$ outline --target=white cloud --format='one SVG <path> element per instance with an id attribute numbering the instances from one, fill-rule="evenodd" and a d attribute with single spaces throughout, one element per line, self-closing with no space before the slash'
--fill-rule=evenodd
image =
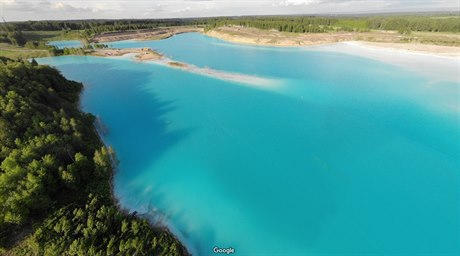
<path id="1" fill-rule="evenodd" d="M 432 10 L 446 10 L 459 11 L 459 0 L 131 0 L 42 0 L 0 0 L 2 16 L 9 20 L 67 19 L 116 18 L 160 18 L 218 16 L 292 14 L 350 13 L 357 12 L 370 12 Z"/>
<path id="2" fill-rule="evenodd" d="M 292 6 L 309 5 L 314 3 L 318 3 L 320 1 L 316 0 L 284 0 L 277 3 L 272 4 L 272 6 L 285 6 L 283 7 Z"/>

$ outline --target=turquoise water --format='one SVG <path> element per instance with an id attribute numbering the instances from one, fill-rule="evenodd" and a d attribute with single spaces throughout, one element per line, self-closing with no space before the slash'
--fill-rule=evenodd
<path id="1" fill-rule="evenodd" d="M 50 41 L 46 44 L 50 45 L 55 46 L 60 49 L 67 48 L 76 48 L 81 47 L 83 46 L 81 42 L 82 41 L 74 40 L 67 40 L 65 41 Z"/>
<path id="2" fill-rule="evenodd" d="M 109 129 L 104 141 L 115 148 L 120 162 L 115 178 L 115 192 L 123 206 L 140 213 L 154 213 L 180 236 L 195 255 L 213 255 L 213 246 L 235 248 L 235 255 L 458 255 L 460 251 L 460 124 L 459 83 L 439 80 L 380 62 L 345 54 L 303 50 L 299 48 L 279 48 L 240 46 L 192 33 L 179 35 L 166 40 L 146 42 L 127 41 L 114 43 L 117 47 L 153 47 L 174 59 L 205 67 L 269 78 L 278 81 L 278 87 L 258 87 L 203 76 L 151 63 L 143 63 L 121 58 L 105 58 L 74 56 L 38 59 L 40 63 L 54 65 L 68 78 L 83 82 L 85 86 L 81 104 L 84 110 L 96 114 Z"/>

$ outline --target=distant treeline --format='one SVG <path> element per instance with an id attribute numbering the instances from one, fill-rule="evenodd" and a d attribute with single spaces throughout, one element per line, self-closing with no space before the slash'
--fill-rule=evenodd
<path id="1" fill-rule="evenodd" d="M 280 31 L 301 33 L 314 32 L 345 31 L 355 31 L 359 32 L 368 31 L 373 29 L 382 30 L 411 31 L 446 32 L 460 32 L 460 18 L 456 15 L 449 15 L 447 14 L 443 16 L 439 15 L 416 15 L 394 16 L 368 16 L 360 17 L 338 16 L 275 16 L 271 17 L 265 16 L 241 17 L 198 18 L 192 19 L 165 19 L 161 20 L 143 19 L 113 20 L 88 20 L 66 21 L 37 21 L 15 22 L 8 23 L 13 29 L 10 31 L 42 31 L 75 30 L 85 31 L 85 34 L 89 36 L 108 32 L 123 31 L 132 31 L 174 26 L 195 25 L 206 26 L 208 30 L 219 26 L 234 25 L 264 29 L 274 29 Z"/>
<path id="2" fill-rule="evenodd" d="M 32 49 L 48 50 L 48 51 L 51 56 L 72 55 L 84 55 L 90 52 L 95 49 L 101 49 L 108 48 L 108 45 L 99 43 L 96 43 L 86 44 L 80 47 L 68 47 L 62 48 L 62 49 L 55 46 L 49 45 L 46 42 L 42 41 L 27 41 L 24 46 L 25 48 Z"/>
<path id="3" fill-rule="evenodd" d="M 442 32 L 460 32 L 460 18 L 457 16 L 440 17 L 436 16 L 383 16 L 361 17 L 279 17 L 256 17 L 234 18 L 216 18 L 207 20 L 207 29 L 211 29 L 223 26 L 234 25 L 268 30 L 272 29 L 285 32 L 303 33 L 314 32 L 351 31 L 360 32 L 364 32 L 372 30 L 394 30 L 403 33 L 409 33 L 413 31 Z"/>
<path id="4" fill-rule="evenodd" d="M 166 19 L 162 20 L 140 19 L 135 19 L 131 20 L 88 20 L 66 21 L 37 21 L 15 22 L 7 23 L 9 24 L 19 31 L 48 31 L 71 30 L 77 30 L 86 31 L 88 35 L 95 34 L 99 34 L 107 32 L 126 31 L 132 31 L 150 29 L 161 27 L 181 26 L 188 25 L 202 25 L 204 24 L 202 19 Z"/>
<path id="5" fill-rule="evenodd" d="M 56 69 L 33 62 L 14 61 L 0 56 L 0 250 L 0 254 L 7 252 L 12 255 L 183 255 L 187 252 L 170 233 L 160 228 L 152 228 L 146 220 L 140 219 L 134 214 L 126 214 L 118 210 L 111 195 L 110 182 L 113 170 L 114 152 L 102 144 L 93 126 L 95 116 L 79 111 L 79 96 L 83 86 L 79 83 L 67 80 Z"/>
<path id="6" fill-rule="evenodd" d="M 6 43 L 14 45 L 23 46 L 26 42 L 26 40 L 23 35 L 21 31 L 17 30 L 15 31 L 4 31 L 0 32 L 0 42 Z"/>
<path id="7" fill-rule="evenodd" d="M 208 30 L 218 27 L 232 25 L 287 32 L 302 33 L 317 33 L 324 32 L 345 31 L 364 32 L 372 30 L 392 30 L 407 33 L 414 31 L 441 32 L 452 32 L 456 33 L 460 32 L 460 19 L 458 16 L 448 15 L 443 16 L 437 15 L 411 15 L 406 16 L 375 16 L 355 17 L 341 16 L 343 17 L 331 16 L 279 16 L 229 17 L 207 18 L 185 19 L 167 19 L 161 20 L 143 19 L 121 20 L 87 20 L 65 21 L 39 21 L 11 22 L 2 25 L 2 32 L 0 32 L 0 41 L 23 46 L 26 42 L 20 31 L 66 31 L 77 30 L 81 32 L 82 39 L 89 40 L 92 36 L 110 32 L 127 31 L 133 31 L 153 29 L 160 27 L 183 26 L 203 26 Z"/>

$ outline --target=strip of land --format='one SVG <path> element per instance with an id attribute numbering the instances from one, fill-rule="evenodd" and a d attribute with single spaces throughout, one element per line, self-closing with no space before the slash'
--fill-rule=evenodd
<path id="1" fill-rule="evenodd" d="M 221 27 L 207 32 L 206 35 L 228 41 L 243 44 L 270 46 L 278 46 L 291 47 L 323 45 L 331 44 L 341 42 L 356 41 L 365 42 L 365 44 L 371 46 L 395 49 L 403 49 L 409 51 L 451 57 L 460 57 L 460 35 L 451 33 L 416 32 L 410 35 L 403 35 L 395 31 L 348 32 L 314 33 L 293 33 L 281 32 L 273 30 L 264 30 L 232 26 L 233 27 Z"/>
<path id="2" fill-rule="evenodd" d="M 147 30 L 121 32 L 106 33 L 93 37 L 91 41 L 94 42 L 99 43 L 116 41 L 131 40 L 159 40 L 168 38 L 174 35 L 183 33 L 192 32 L 202 32 L 203 30 L 202 28 L 194 27 L 167 27 L 163 28 L 159 28 Z"/>
<path id="3" fill-rule="evenodd" d="M 88 54 L 93 56 L 104 57 L 131 56 L 140 61 L 149 61 L 161 65 L 183 70 L 189 72 L 212 77 L 219 79 L 258 86 L 273 86 L 278 83 L 273 79 L 264 78 L 256 76 L 223 71 L 207 68 L 202 68 L 191 64 L 180 62 L 170 59 L 155 51 L 149 48 L 137 48 L 115 49 L 109 48 L 111 49 L 99 49 L 91 50 Z"/>
<path id="4" fill-rule="evenodd" d="M 235 73 L 208 68 L 204 68 L 198 67 L 194 65 L 189 64 L 166 59 L 162 61 L 155 61 L 156 63 L 161 64 L 165 64 L 171 67 L 183 70 L 189 72 L 203 75 L 213 77 L 219 79 L 241 83 L 264 87 L 264 88 L 276 86 L 279 83 L 274 79 L 266 78 L 253 75 L 249 75 L 245 74 Z"/>
<path id="5" fill-rule="evenodd" d="M 124 56 L 125 55 L 132 54 L 137 58 L 135 59 L 143 61 L 152 60 L 159 60 L 163 58 L 163 56 L 155 51 L 149 48 L 132 48 L 122 49 L 107 48 L 103 49 L 98 49 L 92 50 L 88 53 L 93 56 L 106 57 Z"/>

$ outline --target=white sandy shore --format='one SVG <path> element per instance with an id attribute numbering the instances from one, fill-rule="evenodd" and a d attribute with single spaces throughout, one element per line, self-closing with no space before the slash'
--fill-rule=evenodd
<path id="1" fill-rule="evenodd" d="M 220 79 L 230 81 L 264 87 L 272 87 L 278 84 L 277 80 L 254 76 L 244 74 L 234 73 L 206 68 L 201 68 L 193 65 L 189 65 L 186 67 L 181 69 L 194 73 L 203 75 Z"/>
<path id="2" fill-rule="evenodd" d="M 243 74 L 224 71 L 217 70 L 209 68 L 203 68 L 193 65 L 185 63 L 179 63 L 165 57 L 159 60 L 149 60 L 149 62 L 154 63 L 161 65 L 179 69 L 189 72 L 207 76 L 223 80 L 230 81 L 238 83 L 247 84 L 266 88 L 269 87 L 275 87 L 280 83 L 276 79 L 272 79 L 260 77 L 259 76 Z M 173 65 L 170 63 L 178 63 L 181 65 Z"/>
<path id="3" fill-rule="evenodd" d="M 170 59 L 160 54 L 159 53 L 159 57 L 153 58 L 147 58 L 145 59 L 139 58 L 139 53 L 126 51 L 126 53 L 114 56 L 104 56 L 113 59 L 125 59 L 130 61 L 135 60 L 143 62 L 147 62 L 160 65 L 183 70 L 189 72 L 206 76 L 228 81 L 237 82 L 235 83 L 250 85 L 263 88 L 271 88 L 275 87 L 280 84 L 280 80 L 274 79 L 261 77 L 254 75 L 250 75 L 217 70 L 209 68 L 202 68 L 191 64 L 179 62 Z"/>
<path id="4" fill-rule="evenodd" d="M 305 47 L 308 50 L 313 50 L 337 52 L 355 55 L 373 59 L 395 65 L 441 80 L 445 80 L 460 83 L 460 57 L 441 56 L 436 54 L 424 53 L 414 51 L 395 48 L 364 42 L 350 41 L 325 45 Z"/>

